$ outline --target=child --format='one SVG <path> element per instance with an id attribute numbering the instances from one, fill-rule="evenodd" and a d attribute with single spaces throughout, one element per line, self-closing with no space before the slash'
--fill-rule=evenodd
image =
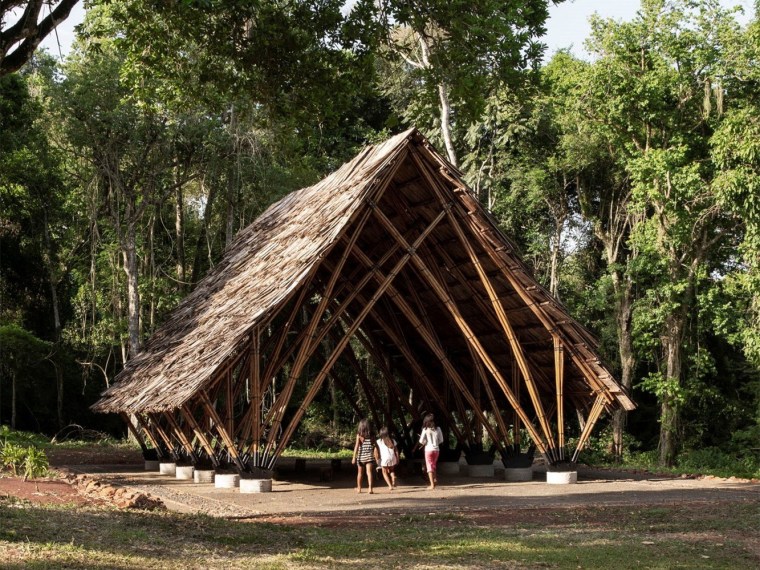
<path id="1" fill-rule="evenodd" d="M 387 427 L 382 427 L 378 434 L 378 438 L 376 442 L 380 457 L 379 460 L 379 465 L 382 470 L 383 476 L 390 490 L 396 489 L 396 482 L 395 467 L 398 463 L 399 459 L 395 441 L 389 437 L 389 431 Z"/>
<path id="2" fill-rule="evenodd" d="M 369 494 L 373 494 L 373 468 L 376 462 L 374 457 L 375 453 L 374 444 L 371 435 L 370 425 L 367 419 L 362 419 L 358 424 L 356 440 L 355 446 L 353 454 L 352 463 L 357 465 L 357 485 L 356 492 L 361 493 L 363 473 L 366 469 L 369 490 Z"/>
<path id="3" fill-rule="evenodd" d="M 430 413 L 423 418 L 423 429 L 418 443 L 425 446 L 425 458 L 428 476 L 430 484 L 429 489 L 431 490 L 435 489 L 437 482 L 436 470 L 439 453 L 439 447 L 443 440 L 443 435 L 441 429 L 437 427 L 434 421 L 434 415 Z"/>

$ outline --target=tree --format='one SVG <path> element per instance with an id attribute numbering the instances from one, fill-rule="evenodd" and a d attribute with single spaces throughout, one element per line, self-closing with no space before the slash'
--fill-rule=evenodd
<path id="1" fill-rule="evenodd" d="M 51 345 L 41 340 L 17 325 L 0 325 L 0 369 L 11 378 L 12 396 L 11 428 L 16 429 L 17 411 L 16 407 L 17 401 L 17 380 L 29 378 L 31 369 L 45 359 L 49 357 Z"/>
<path id="2" fill-rule="evenodd" d="M 543 52 L 543 47 L 537 40 L 545 31 L 544 24 L 548 15 L 549 0 L 524 0 L 520 2 L 503 2 L 483 0 L 477 2 L 428 0 L 416 2 L 385 0 L 375 3 L 365 0 L 354 7 L 355 13 L 366 20 L 369 14 L 380 45 L 387 47 L 387 56 L 395 59 L 399 68 L 396 73 L 409 74 L 402 82 L 411 93 L 396 93 L 397 97 L 406 99 L 402 112 L 410 122 L 427 125 L 437 108 L 438 126 L 450 162 L 457 166 L 458 160 L 454 130 L 464 132 L 483 112 L 488 95 L 501 85 L 514 83 L 520 71 L 537 64 Z"/>
<path id="3" fill-rule="evenodd" d="M 0 76 L 17 71 L 31 58 L 41 41 L 69 16 L 70 12 L 79 0 L 3 0 L 0 4 Z M 45 16 L 44 6 L 49 10 Z"/>
<path id="4" fill-rule="evenodd" d="M 672 464 L 679 444 L 679 411 L 688 395 L 684 381 L 691 357 L 687 350 L 691 323 L 697 314 L 697 284 L 721 267 L 720 246 L 731 246 L 736 237 L 735 224 L 720 206 L 715 193 L 716 166 L 709 160 L 709 139 L 723 119 L 723 83 L 729 67 L 722 46 L 739 28 L 732 16 L 712 0 L 698 2 L 645 0 L 635 21 L 623 24 L 597 19 L 592 22 L 593 31 L 590 47 L 598 57 L 592 66 L 588 96 L 594 102 L 587 118 L 604 126 L 621 143 L 622 161 L 631 180 L 631 210 L 640 214 L 642 220 L 632 230 L 632 244 L 639 250 L 637 278 L 648 287 L 634 314 L 640 348 L 657 357 L 657 366 L 642 386 L 656 394 L 660 403 L 660 459 L 663 464 Z"/>

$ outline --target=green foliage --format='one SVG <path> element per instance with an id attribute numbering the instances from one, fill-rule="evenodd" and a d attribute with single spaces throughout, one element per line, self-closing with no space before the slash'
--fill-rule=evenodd
<path id="1" fill-rule="evenodd" d="M 33 434 L 11 430 L 6 426 L 0 426 L 0 461 L 2 469 L 10 470 L 14 476 L 22 475 L 24 479 L 41 477 L 46 475 L 48 470 L 48 461 L 45 452 L 34 445 L 29 444 L 33 442 L 37 442 L 39 438 Z"/>

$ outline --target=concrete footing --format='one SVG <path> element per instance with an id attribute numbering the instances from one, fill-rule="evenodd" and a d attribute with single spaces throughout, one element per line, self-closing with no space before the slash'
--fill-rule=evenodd
<path id="1" fill-rule="evenodd" d="M 518 482 L 522 482 L 531 481 L 533 477 L 533 472 L 532 467 L 526 467 L 522 468 L 504 468 L 504 476 L 506 481 Z"/>
<path id="2" fill-rule="evenodd" d="M 243 493 L 267 493 L 272 491 L 272 479 L 246 479 L 244 478 L 239 480 L 240 492 Z"/>
<path id="3" fill-rule="evenodd" d="M 547 471 L 546 476 L 546 480 L 547 484 L 572 484 L 577 483 L 577 471 L 569 471 L 559 472 Z"/>

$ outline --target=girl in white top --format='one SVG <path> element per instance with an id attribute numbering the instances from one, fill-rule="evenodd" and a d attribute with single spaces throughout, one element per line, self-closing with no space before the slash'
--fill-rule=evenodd
<path id="1" fill-rule="evenodd" d="M 382 470 L 383 476 L 391 491 L 396 488 L 396 482 L 395 467 L 399 461 L 398 453 L 395 441 L 390 438 L 388 428 L 383 426 L 378 433 L 378 438 L 376 442 L 380 457 L 379 462 L 379 466 Z"/>
<path id="2" fill-rule="evenodd" d="M 434 490 L 437 484 L 437 477 L 436 470 L 440 444 L 443 443 L 443 435 L 441 429 L 437 427 L 434 421 L 434 415 L 431 413 L 425 416 L 423 420 L 423 429 L 418 443 L 425 446 L 425 458 L 428 476 L 430 483 L 429 489 Z"/>

